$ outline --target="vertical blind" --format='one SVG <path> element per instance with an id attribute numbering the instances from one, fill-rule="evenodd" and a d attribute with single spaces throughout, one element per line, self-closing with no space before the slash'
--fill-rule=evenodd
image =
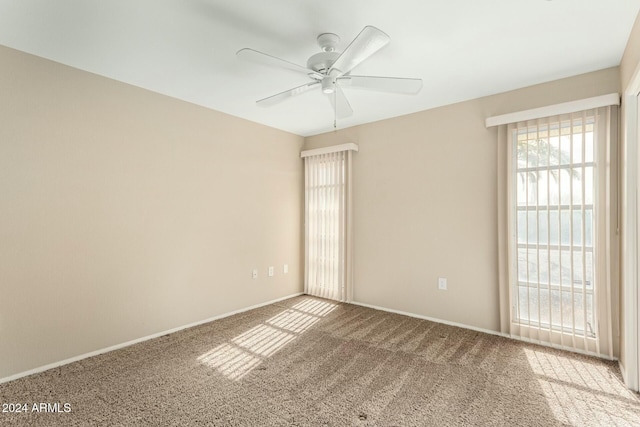
<path id="1" fill-rule="evenodd" d="M 508 139 L 509 247 L 509 293 L 510 333 L 514 337 L 612 357 L 610 278 L 606 242 L 610 238 L 608 224 L 611 220 L 607 201 L 610 194 L 608 187 L 611 120 L 611 106 L 574 113 L 509 124 L 506 131 Z"/>
<path id="2" fill-rule="evenodd" d="M 349 202 L 349 185 L 348 172 L 352 151 L 338 151 L 328 153 L 308 156 L 304 157 L 305 165 L 305 293 L 316 296 L 342 301 L 350 300 L 349 293 L 349 249 L 350 245 L 348 236 Z"/>

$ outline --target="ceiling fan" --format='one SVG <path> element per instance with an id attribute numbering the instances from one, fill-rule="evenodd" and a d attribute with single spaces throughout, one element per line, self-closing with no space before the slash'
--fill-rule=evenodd
<path id="1" fill-rule="evenodd" d="M 422 80 L 415 78 L 406 78 L 351 75 L 351 71 L 357 66 L 390 42 L 390 37 L 384 32 L 373 26 L 366 26 L 347 47 L 343 52 L 335 50 L 341 39 L 334 33 L 322 33 L 316 39 L 322 51 L 310 57 L 305 67 L 250 48 L 244 48 L 238 51 L 236 55 L 240 58 L 266 65 L 290 70 L 305 74 L 313 81 L 308 83 L 256 101 L 259 106 L 271 106 L 319 87 L 330 101 L 334 111 L 334 128 L 336 124 L 335 119 L 348 117 L 354 113 L 344 93 L 341 88 L 355 88 L 386 92 L 405 94 L 417 94 L 422 86 Z"/>

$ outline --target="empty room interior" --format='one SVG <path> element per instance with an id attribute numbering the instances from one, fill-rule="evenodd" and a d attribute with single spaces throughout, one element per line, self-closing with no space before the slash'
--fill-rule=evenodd
<path id="1" fill-rule="evenodd" d="M 351 1 L 89 0 L 0 0 L 0 425 L 183 425 L 258 426 L 640 425 L 640 326 L 638 192 L 640 185 L 640 0 Z"/>

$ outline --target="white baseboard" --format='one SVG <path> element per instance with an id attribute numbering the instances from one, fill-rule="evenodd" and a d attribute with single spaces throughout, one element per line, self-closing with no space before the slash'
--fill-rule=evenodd
<path id="1" fill-rule="evenodd" d="M 408 312 L 377 306 L 359 302 L 353 301 L 352 300 L 351 304 L 357 305 L 374 309 L 421 319 L 448 325 L 462 328 L 493 335 L 510 338 L 509 334 L 504 334 L 500 332 L 468 325 L 459 323 L 426 316 Z"/>
<path id="2" fill-rule="evenodd" d="M 374 309 L 398 314 L 421 319 L 475 331 L 488 334 L 507 338 L 515 340 L 566 351 L 600 358 L 614 361 L 618 360 L 616 357 L 610 358 L 606 356 L 569 347 L 546 343 L 541 341 L 523 338 L 524 337 L 513 336 L 509 334 L 468 325 L 459 323 L 426 316 L 383 307 L 352 301 L 351 304 L 357 305 Z"/>
<path id="3" fill-rule="evenodd" d="M 84 359 L 95 356 L 126 347 L 169 334 L 227 317 L 240 313 L 265 306 L 303 294 L 303 291 L 262 303 L 230 312 L 218 315 L 199 321 L 167 330 L 129 341 L 66 359 L 39 367 L 3 378 L 0 378 L 0 384 L 8 382 L 27 376 L 72 363 Z"/>

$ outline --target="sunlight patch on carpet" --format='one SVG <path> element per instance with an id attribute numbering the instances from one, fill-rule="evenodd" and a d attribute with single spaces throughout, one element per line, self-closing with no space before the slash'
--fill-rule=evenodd
<path id="1" fill-rule="evenodd" d="M 611 372 L 608 367 L 590 360 L 578 360 L 570 356 L 564 356 L 540 350 L 524 349 L 527 358 L 531 369 L 538 379 L 538 383 L 555 418 L 563 424 L 578 425 L 592 424 L 595 419 L 599 425 L 634 425 L 638 422 L 637 415 L 633 410 L 637 402 L 632 392 L 625 387 Z"/>
<path id="2" fill-rule="evenodd" d="M 239 380 L 258 366 L 262 361 L 276 353 L 336 308 L 338 304 L 308 298 L 288 309 L 281 312 L 262 323 L 205 353 L 197 358 L 200 362 L 216 370 L 231 380 Z"/>

